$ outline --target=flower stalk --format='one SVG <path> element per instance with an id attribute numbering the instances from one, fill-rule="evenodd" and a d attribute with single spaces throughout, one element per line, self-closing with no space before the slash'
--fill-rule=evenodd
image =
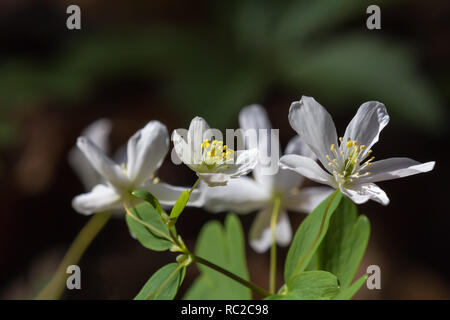
<path id="1" fill-rule="evenodd" d="M 199 183 L 200 182 L 200 178 L 198 178 L 194 184 L 189 190 L 189 194 L 193 194 L 192 193 Z"/>
<path id="2" fill-rule="evenodd" d="M 271 239 L 272 241 L 270 255 L 270 268 L 269 285 L 269 289 L 271 293 L 275 293 L 276 280 L 277 258 L 277 252 L 276 233 L 278 217 L 280 209 L 281 200 L 279 196 L 276 196 L 274 202 L 273 209 L 270 226 L 271 232 Z"/>
<path id="3" fill-rule="evenodd" d="M 36 300 L 54 300 L 59 299 L 63 292 L 66 284 L 66 278 L 67 276 L 66 271 L 68 266 L 77 264 L 86 250 L 97 235 L 103 228 L 110 218 L 111 214 L 104 212 L 95 214 L 81 230 L 75 239 L 64 257 L 55 274 L 51 280 L 43 290 L 37 295 Z"/>

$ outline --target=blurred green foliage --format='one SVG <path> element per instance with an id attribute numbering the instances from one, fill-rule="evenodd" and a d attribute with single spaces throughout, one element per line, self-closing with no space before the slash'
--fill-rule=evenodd
<path id="1" fill-rule="evenodd" d="M 438 132 L 442 127 L 443 106 L 439 96 L 428 81 L 419 73 L 416 60 L 410 49 L 392 39 L 387 40 L 383 31 L 370 31 L 366 29 L 366 7 L 375 1 L 333 0 L 311 1 L 302 0 L 281 2 L 248 0 L 235 1 L 208 1 L 207 21 L 194 26 L 161 25 L 157 27 L 131 27 L 106 32 L 87 33 L 50 64 L 44 65 L 27 61 L 5 61 L 0 73 L 0 113 L 3 119 L 10 110 L 52 99 L 72 100 L 81 99 L 93 91 L 98 81 L 129 76 L 158 80 L 162 87 L 161 94 L 187 118 L 200 115 L 210 120 L 211 125 L 221 128 L 230 123 L 245 104 L 263 102 L 270 88 L 280 87 L 299 99 L 302 94 L 312 95 L 331 108 L 341 106 L 356 109 L 355 101 L 379 100 L 385 103 L 391 113 L 413 125 L 430 133 Z M 381 11 L 388 10 L 392 3 L 383 2 Z M 359 27 L 355 30 L 347 24 L 356 21 Z"/>

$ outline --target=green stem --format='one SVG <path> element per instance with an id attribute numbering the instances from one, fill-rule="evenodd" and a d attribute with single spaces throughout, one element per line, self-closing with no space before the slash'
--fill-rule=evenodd
<path id="1" fill-rule="evenodd" d="M 248 288 L 264 297 L 267 297 L 271 295 L 271 293 L 256 285 L 246 280 L 215 264 L 207 260 L 195 255 L 191 253 L 191 256 L 195 262 L 202 264 L 219 272 L 240 283 Z"/>
<path id="2" fill-rule="evenodd" d="M 197 186 L 200 181 L 200 179 L 199 177 L 191 188 L 190 188 L 189 193 L 190 195 L 193 191 Z"/>
<path id="3" fill-rule="evenodd" d="M 332 195 L 328 203 L 323 216 L 319 230 L 319 231 L 314 241 L 305 254 L 300 260 L 291 279 L 290 280 L 296 276 L 305 260 L 312 250 L 316 245 L 319 240 L 323 230 L 328 212 L 331 205 L 335 198 L 339 192 L 339 189 L 336 189 L 334 193 Z"/>
<path id="4" fill-rule="evenodd" d="M 275 293 L 276 283 L 277 256 L 276 232 L 276 228 L 280 209 L 281 200 L 278 195 L 274 200 L 273 209 L 272 213 L 270 226 L 271 234 L 271 238 L 272 242 L 270 254 L 270 269 L 269 286 L 270 292 Z"/>
<path id="5" fill-rule="evenodd" d="M 99 232 L 100 232 L 111 216 L 109 213 L 98 213 L 93 216 L 77 235 L 63 259 L 51 281 L 40 292 L 35 299 L 40 300 L 55 300 L 60 298 L 65 289 L 67 276 L 66 271 L 68 266 L 77 264 L 85 251 Z"/>

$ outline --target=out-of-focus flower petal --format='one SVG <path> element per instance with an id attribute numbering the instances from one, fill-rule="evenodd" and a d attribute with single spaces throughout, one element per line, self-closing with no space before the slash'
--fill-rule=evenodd
<path id="1" fill-rule="evenodd" d="M 108 157 L 95 145 L 86 137 L 79 137 L 77 141 L 77 145 L 84 154 L 96 171 L 115 187 L 119 189 L 126 188 L 129 183 L 129 180 L 122 168 L 114 162 Z"/>
<path id="2" fill-rule="evenodd" d="M 121 207 L 121 197 L 116 191 L 116 190 L 108 186 L 100 184 L 94 187 L 90 192 L 76 196 L 72 201 L 72 205 L 75 210 L 80 213 L 88 215 L 95 213 L 117 209 Z"/>
<path id="3" fill-rule="evenodd" d="M 308 188 L 303 188 L 296 192 L 295 193 L 291 192 L 284 196 L 284 202 L 283 202 L 287 209 L 299 212 L 306 213 L 310 213 L 324 200 L 333 192 L 333 188 L 323 187 L 306 187 Z"/>
<path id="4" fill-rule="evenodd" d="M 169 143 L 167 128 L 163 124 L 158 121 L 150 121 L 145 127 L 138 131 L 129 139 L 127 147 L 127 174 L 130 180 L 136 186 L 140 186 L 143 182 L 152 177 L 155 171 L 159 168 L 165 157 L 168 151 Z"/>
<path id="5" fill-rule="evenodd" d="M 79 148 L 75 146 L 70 151 L 68 157 L 69 163 L 80 179 L 86 190 L 90 190 L 96 185 L 103 182 L 101 175 L 93 168 L 89 161 L 80 150 Z M 111 122 L 107 119 L 100 119 L 91 124 L 83 131 L 82 135 L 88 138 L 101 150 L 106 154 L 109 152 L 109 144 L 108 140 L 111 129 Z"/>
<path id="6" fill-rule="evenodd" d="M 242 177 L 230 180 L 227 185 L 214 188 L 202 188 L 204 193 L 203 197 L 204 201 L 204 206 L 206 210 L 214 212 L 230 211 L 238 213 L 248 213 L 266 207 L 270 202 L 270 195 L 265 188 L 261 188 L 261 186 L 252 179 L 247 177 Z"/>
<path id="7" fill-rule="evenodd" d="M 270 248 L 272 241 L 271 233 L 270 228 L 270 224 L 272 212 L 272 206 L 270 206 L 260 212 L 259 212 L 252 225 L 250 229 L 249 238 L 250 244 L 253 249 L 258 253 L 262 253 L 266 251 Z M 282 246 L 286 246 L 290 243 L 292 236 L 292 231 L 290 223 L 287 214 L 284 210 L 281 210 L 279 214 L 276 230 L 276 240 L 278 244 Z"/>

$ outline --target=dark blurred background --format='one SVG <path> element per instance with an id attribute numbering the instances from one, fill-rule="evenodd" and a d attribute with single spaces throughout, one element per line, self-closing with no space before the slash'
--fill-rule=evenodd
<path id="1" fill-rule="evenodd" d="M 279 128 L 283 147 L 294 134 L 287 121 L 289 105 L 303 94 L 313 96 L 331 112 L 340 134 L 363 101 L 376 100 L 385 103 L 392 118 L 373 151 L 378 159 L 403 155 L 421 161 L 436 160 L 435 170 L 430 173 L 379 184 L 392 199 L 388 208 L 372 202 L 359 206 L 359 212 L 368 215 L 372 225 L 372 233 L 367 254 L 362 263 L 360 273 L 373 263 L 381 267 L 382 290 L 361 289 L 357 299 L 450 299 L 450 221 L 448 198 L 448 102 L 450 98 L 450 3 L 446 1 L 365 1 L 359 0 L 287 1 L 283 2 L 242 0 L 218 1 L 56 1 L 3 0 L 0 4 L 0 190 L 2 207 L 0 225 L 0 298 L 32 298 L 54 271 L 72 240 L 88 219 L 71 209 L 71 198 L 85 190 L 68 164 L 67 155 L 83 128 L 102 116 L 112 120 L 111 146 L 113 151 L 125 143 L 129 136 L 151 119 L 161 120 L 170 130 L 187 126 L 192 116 L 201 115 L 216 128 L 236 128 L 239 109 L 251 103 L 260 103 L 267 108 L 274 127 Z M 173 254 L 150 252 L 130 237 L 124 219 L 113 219 L 93 242 L 80 263 L 82 270 L 82 289 L 64 293 L 65 299 L 131 299 L 152 273 L 173 258 Z M 202 225 L 211 218 L 223 220 L 224 214 L 214 215 L 195 209 L 188 209 L 179 228 L 191 248 Z M 257 254 L 247 246 L 249 268 L 252 280 L 264 287 L 268 285 L 269 256 Z M 162 179 L 177 185 L 191 185 L 195 180 L 194 172 L 166 161 L 158 174 Z M 66 9 L 72 3 L 81 7 L 82 29 L 70 31 L 66 27 Z M 381 6 L 381 30 L 368 30 L 366 8 L 370 3 Z M 180 297 L 198 273 L 195 267 L 189 269 Z M 281 284 L 285 250 L 281 250 L 278 279 Z M 246 232 L 255 216 L 241 216 Z M 304 217 L 291 213 L 291 222 L 296 227 Z"/>

